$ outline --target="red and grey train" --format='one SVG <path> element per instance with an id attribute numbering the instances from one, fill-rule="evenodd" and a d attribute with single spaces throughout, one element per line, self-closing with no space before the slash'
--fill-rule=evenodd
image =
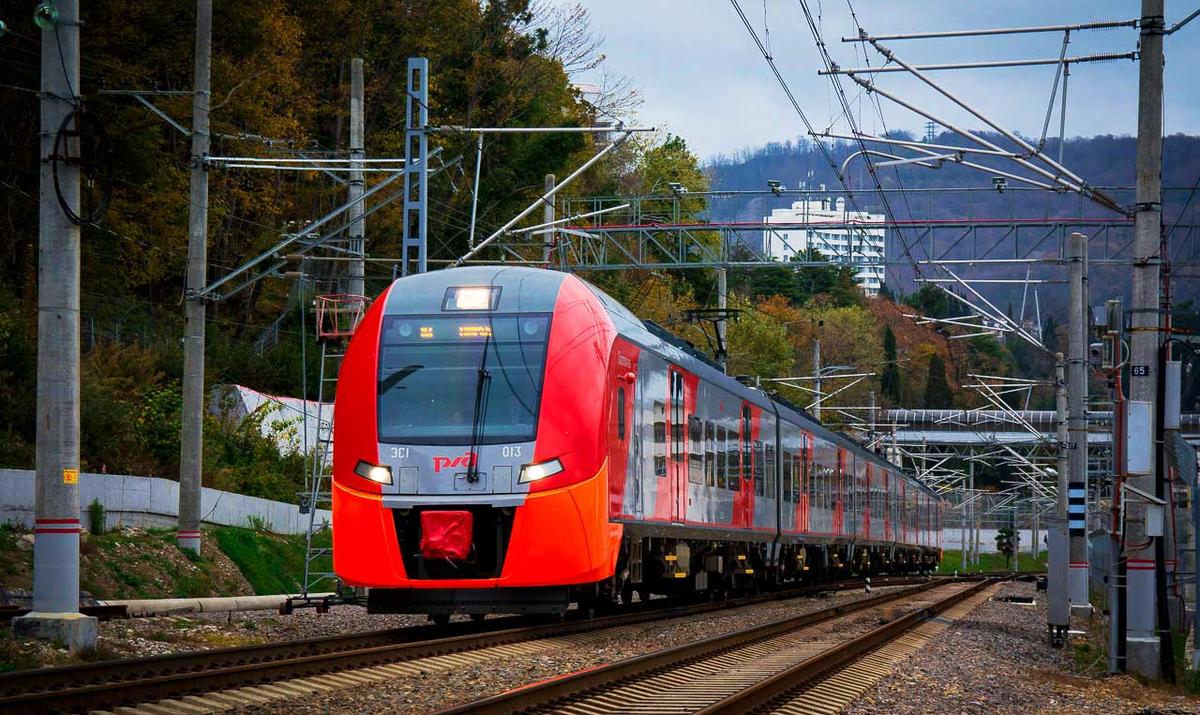
<path id="1" fill-rule="evenodd" d="M 800 410 L 724 374 L 691 346 L 640 319 L 595 287 L 571 274 L 519 267 L 488 266 L 444 270 L 398 279 L 373 303 L 350 342 L 340 371 L 335 408 L 333 502 L 335 570 L 347 585 L 369 588 L 368 609 L 377 612 L 429 613 L 439 621 L 454 612 L 563 612 L 571 602 L 607 604 L 653 593 L 675 595 L 725 592 L 842 575 L 926 571 L 940 559 L 941 502 L 933 493 L 869 450 L 824 428 Z"/>

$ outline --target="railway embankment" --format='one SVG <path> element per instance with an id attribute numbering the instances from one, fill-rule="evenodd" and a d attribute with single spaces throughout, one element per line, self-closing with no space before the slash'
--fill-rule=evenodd
<path id="1" fill-rule="evenodd" d="M 172 529 L 119 528 L 99 534 L 84 533 L 81 545 L 81 596 L 85 605 L 97 600 L 191 598 L 260 595 L 296 592 L 303 567 L 304 544 L 302 536 L 281 536 L 259 529 L 224 527 L 207 529 L 200 558 L 191 558 L 176 547 Z M 270 613 L 253 616 L 239 613 L 208 616 L 178 616 L 101 622 L 100 648 L 95 658 L 133 657 L 233 645 L 253 644 L 276 638 L 309 633 L 305 626 Z M 0 525 L 0 606 L 27 607 L 32 582 L 33 534 L 21 526 Z M 14 640 L 7 628 L 0 628 L 0 672 L 78 662 L 55 644 Z M 370 628 L 366 623 L 347 623 L 345 629 Z"/>

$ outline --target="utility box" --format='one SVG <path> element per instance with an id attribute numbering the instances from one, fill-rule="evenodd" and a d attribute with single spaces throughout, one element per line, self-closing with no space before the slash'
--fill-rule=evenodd
<path id="1" fill-rule="evenodd" d="M 1126 403 L 1126 470 L 1129 475 L 1150 475 L 1153 463 L 1153 439 L 1152 428 L 1153 420 L 1152 403 L 1147 401 L 1130 401 Z"/>
<path id="2" fill-rule="evenodd" d="M 1156 504 L 1147 504 L 1145 507 L 1145 535 L 1148 537 L 1160 537 L 1164 536 L 1164 506 Z"/>
<path id="3" fill-rule="evenodd" d="M 1182 387 L 1182 365 L 1180 361 L 1168 361 L 1165 363 L 1163 400 L 1164 408 L 1164 421 L 1163 428 L 1169 430 L 1180 430 L 1180 422 Z"/>

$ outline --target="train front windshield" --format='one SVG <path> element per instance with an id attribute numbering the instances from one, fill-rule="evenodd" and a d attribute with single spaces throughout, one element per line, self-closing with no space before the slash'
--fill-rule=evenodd
<path id="1" fill-rule="evenodd" d="M 385 318 L 381 340 L 378 408 L 380 441 L 417 444 L 469 444 L 474 436 L 477 444 L 530 441 L 535 437 L 550 317 L 546 314 L 442 317 L 401 316 Z"/>

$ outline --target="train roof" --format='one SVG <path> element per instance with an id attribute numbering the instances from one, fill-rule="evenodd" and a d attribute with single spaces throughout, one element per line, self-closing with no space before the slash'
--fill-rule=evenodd
<path id="1" fill-rule="evenodd" d="M 721 371 L 714 361 L 693 345 L 658 325 L 641 319 L 597 286 L 573 274 L 527 267 L 501 264 L 452 268 L 405 277 L 403 290 L 390 290 L 385 308 L 385 315 L 404 313 L 440 313 L 447 288 L 458 286 L 500 286 L 496 312 L 549 312 L 553 310 L 562 282 L 571 279 L 578 280 L 590 289 L 603 306 L 617 331 L 624 338 L 658 354 L 737 397 L 765 409 L 775 411 L 790 422 L 885 468 L 896 470 L 900 469 L 851 438 L 828 429 L 804 410 L 779 397 L 742 383 Z M 931 490 L 910 477 L 910 481 L 931 494 Z"/>

